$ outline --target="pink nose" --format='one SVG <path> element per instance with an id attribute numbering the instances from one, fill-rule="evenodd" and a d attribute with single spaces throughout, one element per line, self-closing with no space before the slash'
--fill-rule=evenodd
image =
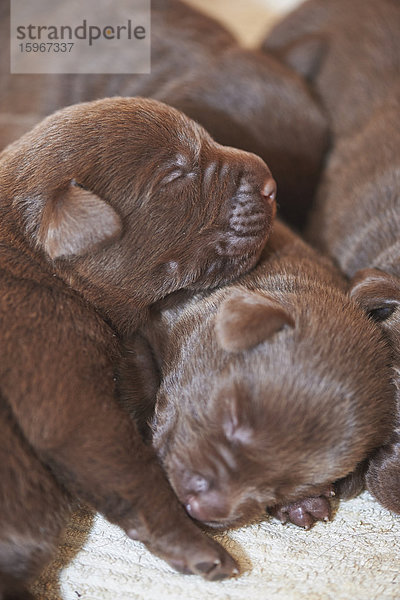
<path id="1" fill-rule="evenodd" d="M 261 195 L 268 201 L 272 203 L 275 201 L 276 197 L 276 193 L 277 187 L 275 182 L 274 179 L 270 178 L 268 179 L 267 179 L 262 189 L 261 190 Z"/>
<path id="2" fill-rule="evenodd" d="M 206 522 L 218 521 L 219 520 L 228 517 L 228 509 L 221 503 L 217 505 L 209 503 L 200 500 L 194 496 L 190 496 L 187 501 L 186 506 L 186 510 L 191 517 L 199 521 Z"/>
<path id="3" fill-rule="evenodd" d="M 193 518 L 200 521 L 207 520 L 207 512 L 197 499 L 192 497 L 187 500 L 186 509 L 189 515 Z"/>

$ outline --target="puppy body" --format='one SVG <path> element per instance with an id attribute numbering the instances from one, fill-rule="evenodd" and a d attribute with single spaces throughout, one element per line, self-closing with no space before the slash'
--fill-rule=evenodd
<path id="1" fill-rule="evenodd" d="M 52 110 L 72 103 L 110 96 L 130 96 L 137 95 L 156 98 L 178 108 L 200 123 L 221 143 L 254 152 L 263 158 L 269 165 L 278 183 L 282 206 L 288 206 L 289 199 L 296 199 L 291 203 L 293 214 L 285 214 L 295 222 L 303 216 L 305 203 L 312 198 L 328 140 L 326 118 L 301 77 L 270 55 L 240 48 L 234 38 L 218 23 L 177 0 L 157 0 L 152 3 L 152 71 L 150 75 L 79 75 L 47 76 L 9 75 L 7 18 L 2 19 L 4 30 L 1 38 L 4 44 L 0 104 L 9 134 L 4 133 L 3 144 L 13 139 L 13 127 L 28 127 L 30 118 L 35 119 L 34 112 L 43 117 Z"/>
<path id="2" fill-rule="evenodd" d="M 114 369 L 119 353 L 116 336 L 133 331 L 145 317 L 148 304 L 181 287 L 201 288 L 221 283 L 254 265 L 264 245 L 274 211 L 275 185 L 265 164 L 256 156 L 215 144 L 202 128 L 177 111 L 153 100 L 120 98 L 73 106 L 54 114 L 0 155 L 0 341 L 1 436 L 0 449 L 0 598 L 27 597 L 24 586 L 48 560 L 69 507 L 69 494 L 77 495 L 180 570 L 200 573 L 209 578 L 226 577 L 234 571 L 234 562 L 215 542 L 201 535 L 178 504 L 150 447 L 144 446 L 138 431 L 114 401 Z M 247 211 L 241 209 L 245 196 Z"/>
<path id="3" fill-rule="evenodd" d="M 316 92 L 326 107 L 335 135 L 334 143 L 320 187 L 309 227 L 309 239 L 334 258 L 344 273 L 353 278 L 352 295 L 371 316 L 380 322 L 392 343 L 395 384 L 399 387 L 400 351 L 400 202 L 399 198 L 400 182 L 400 134 L 398 124 L 400 89 L 400 5 L 390 0 L 356 0 L 350 3 L 333 0 L 309 0 L 278 26 L 267 41 L 268 49 L 274 48 L 279 55 L 301 69 L 302 61 L 312 58 L 315 68 L 313 83 Z M 367 477 L 367 486 L 387 508 L 400 512 L 400 472 L 399 431 L 400 413 L 399 409 L 392 441 L 371 461 Z M 310 39 L 315 46 L 311 52 Z"/>
<path id="4" fill-rule="evenodd" d="M 193 517 L 215 527 L 238 525 L 264 512 L 266 507 L 289 504 L 308 497 L 324 494 L 332 482 L 347 476 L 378 446 L 388 438 L 394 405 L 389 366 L 390 356 L 380 331 L 347 296 L 343 279 L 328 261 L 319 257 L 295 235 L 280 223 L 276 223 L 274 231 L 255 270 L 235 283 L 208 294 L 201 294 L 168 307 L 168 299 L 152 317 L 145 329 L 145 336 L 162 378 L 152 421 L 153 443 L 170 481 L 179 498 Z M 143 361 L 143 343 L 134 349 L 130 359 L 134 368 L 138 355 Z M 140 386 L 136 370 L 133 397 Z M 126 401 L 129 397 L 129 384 L 122 391 Z M 140 403 L 132 408 L 140 416 Z"/>
<path id="5" fill-rule="evenodd" d="M 335 136 L 355 133 L 386 100 L 396 95 L 395 90 L 399 82 L 400 64 L 398 50 L 398 32 L 400 25 L 399 7 L 394 0 L 355 0 L 349 3 L 344 0 L 307 0 L 291 13 L 270 32 L 263 46 L 267 52 L 272 52 L 299 72 L 307 75 L 316 93 L 326 108 L 328 118 Z"/>

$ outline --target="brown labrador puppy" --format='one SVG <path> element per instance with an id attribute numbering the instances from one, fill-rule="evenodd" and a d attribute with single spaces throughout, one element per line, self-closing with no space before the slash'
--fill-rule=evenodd
<path id="1" fill-rule="evenodd" d="M 203 293 L 175 304 L 161 303 L 144 330 L 145 339 L 131 347 L 122 372 L 121 392 L 124 401 L 142 421 L 149 420 L 153 435 L 153 444 L 177 496 L 192 517 L 212 527 L 237 526 L 261 514 L 267 506 L 284 521 L 288 520 L 308 528 L 315 519 L 329 518 L 329 504 L 324 496 L 331 493 L 331 484 L 353 472 L 373 450 L 388 439 L 394 410 L 394 394 L 391 383 L 390 354 L 381 332 L 356 304 L 347 297 L 344 280 L 328 261 L 322 258 L 281 223 L 276 223 L 274 231 L 255 270 L 232 284 L 207 294 Z M 150 389 L 151 372 L 136 368 L 146 360 L 162 376 L 153 418 L 155 384 Z M 147 396 L 148 405 L 144 407 L 134 399 Z"/>
<path id="2" fill-rule="evenodd" d="M 84 75 L 59 76 L 9 75 L 7 18 L 0 19 L 4 23 L 0 43 L 2 65 L 0 71 L 0 114 L 6 122 L 8 133 L 4 130 L 3 145 L 39 115 L 44 116 L 54 109 L 76 102 L 117 95 L 122 96 L 138 95 L 152 97 L 174 106 L 199 122 L 221 143 L 254 152 L 265 160 L 277 179 L 282 206 L 287 206 L 292 198 L 293 214 L 285 214 L 295 222 L 303 217 L 304 207 L 312 197 L 319 174 L 327 139 L 326 119 L 302 78 L 272 56 L 240 48 L 231 34 L 215 21 L 177 0 L 152 0 L 152 71 L 150 75 Z"/>
<path id="3" fill-rule="evenodd" d="M 133 330 L 145 319 L 148 305 L 182 287 L 197 289 L 224 283 L 255 265 L 268 235 L 274 210 L 275 184 L 266 165 L 255 155 L 216 144 L 205 130 L 176 110 L 154 100 L 116 98 L 68 107 L 45 120 L 0 155 L 0 330 L 1 350 L 0 373 L 0 599 L 28 598 L 24 585 L 37 574 L 52 553 L 69 504 L 67 492 L 80 497 L 181 571 L 199 573 L 210 579 L 221 579 L 235 572 L 235 563 L 217 543 L 200 533 L 178 503 L 150 447 L 144 445 L 137 430 L 115 402 L 113 372 L 118 353 L 116 336 Z"/>
<path id="4" fill-rule="evenodd" d="M 273 48 L 293 65 L 298 67 L 314 65 L 312 79 L 315 90 L 326 107 L 335 135 L 335 141 L 319 191 L 309 230 L 310 237 L 321 249 L 330 254 L 349 277 L 354 277 L 352 295 L 383 328 L 392 343 L 395 385 L 400 388 L 400 164 L 400 132 L 398 124 L 400 108 L 400 3 L 390 0 L 309 0 L 279 25 L 267 41 L 268 49 Z M 392 439 L 371 462 L 366 477 L 368 489 L 389 509 L 400 512 L 400 401 Z"/>

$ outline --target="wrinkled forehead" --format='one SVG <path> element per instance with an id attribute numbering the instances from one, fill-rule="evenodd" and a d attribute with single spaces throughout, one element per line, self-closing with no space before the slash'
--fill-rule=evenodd
<path id="1" fill-rule="evenodd" d="M 202 149 L 210 139 L 204 130 L 194 122 L 191 122 L 191 127 L 182 127 L 177 130 L 176 134 L 182 154 L 187 154 L 188 157 L 194 161 L 198 161 L 199 160 Z"/>
<path id="2" fill-rule="evenodd" d="M 45 127 L 41 127 L 40 135 L 42 139 L 47 139 L 55 146 L 60 146 L 60 151 L 67 145 L 70 152 L 79 151 L 95 152 L 100 156 L 135 156 L 139 161 L 149 159 L 155 160 L 180 155 L 191 161 L 198 159 L 203 143 L 213 141 L 204 129 L 181 112 L 157 101 L 127 98 L 113 101 L 102 101 L 72 106 L 49 117 L 45 122 Z"/>
<path id="3" fill-rule="evenodd" d="M 135 122 L 135 127 L 138 136 L 147 136 L 149 146 L 160 153 L 169 155 L 180 154 L 189 159 L 194 160 L 198 159 L 203 145 L 212 140 L 207 132 L 198 124 L 179 111 L 165 105 L 161 105 L 161 110 L 142 110 L 136 115 Z"/>

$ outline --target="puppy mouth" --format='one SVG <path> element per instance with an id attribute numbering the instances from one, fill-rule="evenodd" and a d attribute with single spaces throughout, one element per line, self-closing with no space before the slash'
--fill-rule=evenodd
<path id="1" fill-rule="evenodd" d="M 222 530 L 227 528 L 231 526 L 231 524 L 230 520 L 226 520 L 226 523 L 223 519 L 219 521 L 207 521 L 201 522 L 202 525 L 206 527 L 210 528 L 214 530 Z"/>
<path id="2" fill-rule="evenodd" d="M 256 515 L 253 513 L 246 515 L 245 514 L 226 518 L 221 518 L 217 520 L 203 521 L 195 520 L 198 524 L 205 528 L 215 531 L 217 530 L 220 531 L 234 528 L 238 528 L 250 523 L 257 518 L 261 516 L 261 511 Z"/>
<path id="3" fill-rule="evenodd" d="M 221 530 L 237 528 L 244 526 L 256 521 L 266 515 L 265 507 L 253 508 L 241 511 L 241 510 L 230 516 L 216 520 L 202 521 L 196 521 L 203 526 L 212 530 Z"/>
<path id="4" fill-rule="evenodd" d="M 213 529 L 213 530 L 218 529 L 225 529 L 231 526 L 235 522 L 236 518 L 226 517 L 219 517 L 215 519 L 211 519 L 207 520 L 207 519 L 198 518 L 198 516 L 191 514 L 190 507 L 189 509 L 187 501 L 183 502 L 183 506 L 190 517 L 203 526 Z"/>
<path id="5" fill-rule="evenodd" d="M 258 250 L 261 250 L 266 242 L 268 237 L 267 232 L 263 231 L 257 234 L 239 234 L 235 232 L 228 232 L 220 242 L 219 241 L 216 247 L 217 256 L 235 258 L 239 257 L 243 258 L 245 254 L 249 258 L 256 255 Z"/>

